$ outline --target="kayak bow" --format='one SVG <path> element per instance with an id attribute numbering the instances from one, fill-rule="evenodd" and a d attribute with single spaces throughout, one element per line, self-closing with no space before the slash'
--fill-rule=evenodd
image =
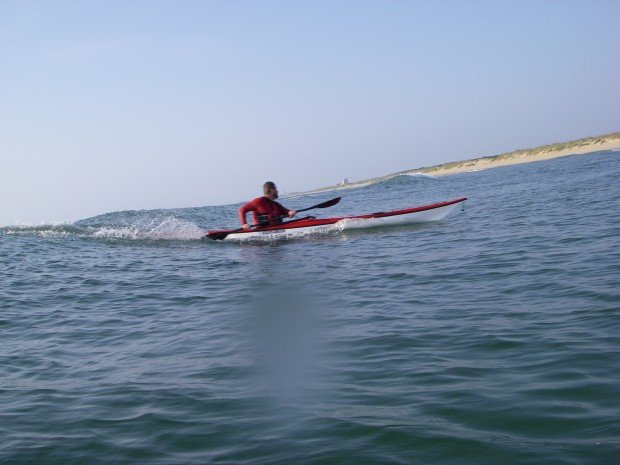
<path id="1" fill-rule="evenodd" d="M 204 237 L 215 240 L 244 239 L 254 238 L 269 235 L 297 234 L 318 229 L 324 229 L 328 226 L 337 224 L 342 229 L 354 229 L 390 225 L 402 225 L 431 222 L 440 220 L 447 216 L 459 204 L 465 201 L 465 197 L 433 204 L 386 212 L 378 212 L 361 215 L 326 218 L 315 218 L 311 217 L 298 219 L 272 226 L 260 227 L 244 230 L 220 230 L 208 231 Z"/>

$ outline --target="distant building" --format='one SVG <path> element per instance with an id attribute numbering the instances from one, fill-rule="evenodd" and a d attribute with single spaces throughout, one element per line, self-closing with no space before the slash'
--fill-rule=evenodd
<path id="1" fill-rule="evenodd" d="M 348 184 L 348 178 L 344 178 L 342 182 L 341 181 L 341 185 L 343 185 L 343 186 Z"/>

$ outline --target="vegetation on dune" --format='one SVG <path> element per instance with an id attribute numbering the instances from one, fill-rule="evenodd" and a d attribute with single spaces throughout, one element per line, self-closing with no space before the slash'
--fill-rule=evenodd
<path id="1" fill-rule="evenodd" d="M 497 155 L 470 159 L 453 162 L 412 170 L 403 171 L 402 173 L 419 172 L 427 172 L 475 166 L 478 162 L 483 160 L 492 162 L 496 162 L 513 158 L 532 157 L 563 151 L 585 147 L 594 147 L 620 138 L 620 132 L 617 132 L 609 134 L 584 138 L 572 141 L 545 145 L 529 149 L 521 149 Z"/>
<path id="2" fill-rule="evenodd" d="M 343 184 L 343 183 L 314 190 L 310 192 L 318 192 L 331 190 L 343 187 L 356 187 L 386 180 L 402 174 L 421 173 L 429 173 L 442 174 L 439 172 L 476 166 L 480 161 L 497 162 L 511 159 L 533 157 L 577 149 L 585 147 L 591 147 L 591 152 L 597 151 L 596 146 L 609 142 L 620 139 L 620 132 L 616 132 L 608 134 L 584 138 L 572 141 L 545 145 L 529 149 L 521 149 L 493 156 L 489 156 L 446 163 L 432 166 L 406 170 L 374 178 Z"/>

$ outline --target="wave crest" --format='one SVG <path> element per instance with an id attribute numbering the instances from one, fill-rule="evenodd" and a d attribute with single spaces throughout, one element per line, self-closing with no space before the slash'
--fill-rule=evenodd
<path id="1" fill-rule="evenodd" d="M 178 218 L 171 214 L 164 215 L 145 212 L 137 216 L 128 212 L 118 212 L 71 223 L 34 226 L 9 226 L 0 228 L 1 232 L 8 235 L 16 235 L 46 237 L 85 237 L 111 239 L 152 240 L 193 240 L 200 239 L 204 234 L 204 230 L 192 222 Z"/>

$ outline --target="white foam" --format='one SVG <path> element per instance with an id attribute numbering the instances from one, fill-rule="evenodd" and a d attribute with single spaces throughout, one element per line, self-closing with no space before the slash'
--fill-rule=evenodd
<path id="1" fill-rule="evenodd" d="M 133 239 L 138 240 L 144 239 L 159 240 L 193 240 L 200 239 L 204 234 L 203 230 L 193 223 L 175 218 L 168 218 L 163 220 L 155 219 L 147 224 L 136 224 L 123 227 L 110 226 L 97 228 L 93 234 L 93 237 L 104 238 Z"/>
<path id="2" fill-rule="evenodd" d="M 64 237 L 74 235 L 72 223 L 62 222 L 51 224 L 34 225 L 23 223 L 23 224 L 8 226 L 0 228 L 3 233 L 7 235 L 26 235 L 44 237 Z"/>
<path id="3" fill-rule="evenodd" d="M 5 227 L 0 230 L 8 235 L 16 235 L 35 236 L 48 238 L 53 237 L 87 237 L 121 239 L 146 240 L 194 240 L 199 239 L 204 235 L 204 231 L 193 223 L 175 218 L 170 216 L 169 218 L 154 218 L 149 221 L 120 226 L 111 225 L 105 226 L 76 226 L 71 223 L 64 223 L 36 226 L 24 225 Z"/>
<path id="4" fill-rule="evenodd" d="M 405 173 L 406 176 L 415 177 L 421 177 L 433 179 L 437 179 L 435 178 L 437 177 L 426 173 L 417 172 L 413 172 L 411 173 Z"/>
<path id="5" fill-rule="evenodd" d="M 318 226 L 311 229 L 299 228 L 301 229 L 291 229 L 278 232 L 264 232 L 259 235 L 249 235 L 241 234 L 227 238 L 229 241 L 244 242 L 273 242 L 303 238 L 308 237 L 325 235 L 343 231 L 350 223 L 344 220 L 333 224 Z"/>

